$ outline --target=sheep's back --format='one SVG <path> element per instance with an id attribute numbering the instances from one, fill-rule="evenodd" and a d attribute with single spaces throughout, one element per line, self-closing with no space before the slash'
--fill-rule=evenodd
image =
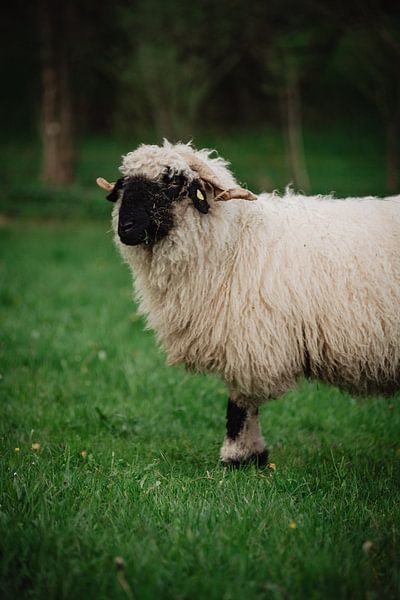
<path id="1" fill-rule="evenodd" d="M 337 200 L 287 195 L 282 198 L 265 194 L 256 202 L 233 201 L 213 206 L 207 218 L 188 207 L 179 217 L 175 233 L 154 248 L 152 259 L 137 260 L 134 268 L 141 308 L 165 349 L 170 363 L 184 363 L 191 368 L 219 374 L 240 392 L 260 398 L 276 397 L 286 391 L 303 371 L 360 392 L 397 384 L 399 379 L 400 299 L 400 200 Z"/>
<path id="2" fill-rule="evenodd" d="M 267 331 L 271 332 L 272 327 L 281 332 L 281 344 L 287 347 L 287 356 L 300 356 L 302 367 L 313 375 L 359 392 L 382 390 L 399 386 L 400 362 L 400 199 L 389 200 L 367 199 L 339 200 L 290 196 L 281 199 L 265 199 L 265 211 L 269 216 L 268 228 L 274 230 L 273 245 L 266 253 L 262 284 L 262 299 L 271 318 Z M 274 333 L 274 344 L 278 341 Z"/>

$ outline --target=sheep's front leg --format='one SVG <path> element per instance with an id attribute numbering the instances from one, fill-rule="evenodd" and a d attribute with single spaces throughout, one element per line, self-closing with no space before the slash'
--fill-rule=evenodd
<path id="1" fill-rule="evenodd" d="M 242 465 L 253 464 L 260 466 L 266 465 L 268 458 L 268 454 L 264 440 L 261 434 L 259 419 L 258 408 L 250 406 L 246 406 L 246 402 L 244 398 L 239 396 L 233 397 L 228 400 L 227 413 L 227 433 L 220 454 L 221 461 L 224 465 L 238 467 Z"/>

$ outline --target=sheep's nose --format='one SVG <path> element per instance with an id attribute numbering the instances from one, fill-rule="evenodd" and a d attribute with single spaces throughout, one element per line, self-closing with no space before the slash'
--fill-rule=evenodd
<path id="1" fill-rule="evenodd" d="M 134 223 L 132 222 L 126 222 L 120 225 L 120 231 L 123 233 L 127 233 L 131 231 L 134 227 Z"/>
<path id="2" fill-rule="evenodd" d="M 127 245 L 136 245 L 144 242 L 146 238 L 146 228 L 138 225 L 136 222 L 129 220 L 124 222 L 120 222 L 118 228 L 118 234 L 122 242 Z"/>

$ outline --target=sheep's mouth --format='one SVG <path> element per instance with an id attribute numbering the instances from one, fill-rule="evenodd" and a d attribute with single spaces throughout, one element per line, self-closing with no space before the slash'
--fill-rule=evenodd
<path id="1" fill-rule="evenodd" d="M 118 226 L 118 235 L 122 243 L 129 246 L 134 246 L 142 244 L 147 245 L 151 245 L 155 243 L 165 236 L 168 232 L 165 227 L 165 223 L 159 219 L 152 219 L 151 217 L 141 218 L 136 213 L 134 218 L 130 217 L 126 218 L 125 215 L 120 212 Z"/>
<path id="2" fill-rule="evenodd" d="M 134 246 L 142 244 L 149 244 L 149 234 L 147 229 L 137 232 L 129 225 L 118 226 L 118 234 L 120 239 L 123 244 L 130 246 Z"/>

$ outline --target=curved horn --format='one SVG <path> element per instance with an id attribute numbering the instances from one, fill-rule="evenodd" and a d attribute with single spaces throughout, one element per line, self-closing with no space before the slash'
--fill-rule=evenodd
<path id="1" fill-rule="evenodd" d="M 199 173 L 200 177 L 212 185 L 215 189 L 217 193 L 214 199 L 216 201 L 226 201 L 232 199 L 242 199 L 252 201 L 257 199 L 257 196 L 250 191 L 242 188 L 235 188 L 223 190 L 218 179 L 212 169 L 205 164 L 202 160 L 192 155 L 187 155 L 187 161 L 190 167 Z"/>
<path id="2" fill-rule="evenodd" d="M 109 182 L 105 179 L 101 177 L 98 177 L 96 180 L 97 185 L 101 188 L 109 192 L 112 191 L 115 185 L 115 182 L 111 183 Z"/>
<path id="3" fill-rule="evenodd" d="M 250 191 L 243 188 L 235 188 L 233 189 L 228 189 L 221 192 L 213 199 L 216 201 L 226 201 L 232 199 L 242 199 L 252 201 L 257 200 L 257 196 Z"/>
<path id="4" fill-rule="evenodd" d="M 191 155 L 187 155 L 187 161 L 190 167 L 198 172 L 201 178 L 207 181 L 220 190 L 221 190 L 220 183 L 214 172 L 200 159 Z"/>

